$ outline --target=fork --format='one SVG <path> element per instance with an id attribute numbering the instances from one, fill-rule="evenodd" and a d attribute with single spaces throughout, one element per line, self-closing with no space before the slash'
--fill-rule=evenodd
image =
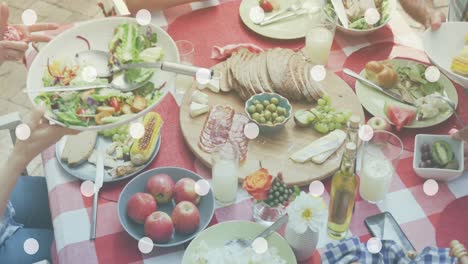
<path id="1" fill-rule="evenodd" d="M 302 8 L 303 4 L 304 3 L 300 0 L 298 0 L 290 6 L 285 9 L 282 10 L 270 16 L 266 17 L 265 17 L 264 21 L 268 21 L 282 14 L 289 12 L 295 12 Z"/>
<path id="2" fill-rule="evenodd" d="M 455 103 L 449 98 L 445 95 L 433 94 L 429 95 L 434 98 L 442 100 L 447 103 L 447 104 L 451 109 L 459 123 L 463 126 L 461 127 L 465 127 L 465 123 L 464 122 L 457 112 Z"/>

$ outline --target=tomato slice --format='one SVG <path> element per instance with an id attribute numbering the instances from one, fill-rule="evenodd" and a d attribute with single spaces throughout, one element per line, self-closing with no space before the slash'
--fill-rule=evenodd
<path id="1" fill-rule="evenodd" d="M 78 108 L 76 111 L 76 114 L 79 115 L 84 115 L 86 114 L 86 110 L 82 108 Z M 79 118 L 87 122 L 89 121 L 89 117 L 83 117 L 79 116 Z"/>
<path id="2" fill-rule="evenodd" d="M 120 102 L 116 97 L 112 97 L 109 102 L 109 105 L 114 108 L 114 109 L 116 113 L 119 112 L 121 107 L 120 106 Z"/>
<path id="3" fill-rule="evenodd" d="M 396 105 L 389 105 L 385 104 L 385 110 L 386 114 L 390 120 L 396 127 L 399 132 L 403 127 L 412 123 L 415 118 L 417 112 L 413 109 L 395 106 Z"/>

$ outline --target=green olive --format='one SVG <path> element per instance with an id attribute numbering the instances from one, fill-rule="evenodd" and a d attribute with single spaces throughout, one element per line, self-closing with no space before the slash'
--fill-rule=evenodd
<path id="1" fill-rule="evenodd" d="M 263 117 L 259 117 L 261 118 L 257 121 L 261 124 L 262 124 L 266 123 L 266 119 Z"/>
<path id="2" fill-rule="evenodd" d="M 286 113 L 286 109 L 281 107 L 277 107 L 276 113 L 277 111 L 278 116 L 284 116 Z"/>
<path id="3" fill-rule="evenodd" d="M 260 114 L 258 113 L 253 113 L 252 115 L 252 119 L 256 120 L 257 122 L 260 118 Z"/>
<path id="4" fill-rule="evenodd" d="M 267 123 L 265 124 L 269 125 L 273 125 L 273 122 L 271 121 L 267 121 Z"/>
<path id="5" fill-rule="evenodd" d="M 256 112 L 256 106 L 254 105 L 250 105 L 248 109 L 248 112 L 252 114 Z"/>
<path id="6" fill-rule="evenodd" d="M 275 104 L 271 104 L 267 106 L 267 109 L 272 112 L 276 112 L 277 108 Z"/>
<path id="7" fill-rule="evenodd" d="M 278 116 L 279 115 L 275 112 L 273 112 L 271 117 L 274 121 Z"/>
<path id="8" fill-rule="evenodd" d="M 271 103 L 267 100 L 264 100 L 263 103 L 263 104 L 265 108 Z"/>
<path id="9" fill-rule="evenodd" d="M 258 112 L 262 112 L 264 110 L 264 106 L 261 104 L 256 104 L 256 111 Z"/>
<path id="10" fill-rule="evenodd" d="M 260 101 L 258 100 L 254 100 L 253 102 L 253 106 L 254 105 L 260 104 Z"/>
<path id="11" fill-rule="evenodd" d="M 279 99 L 275 97 L 271 98 L 271 103 L 275 105 L 278 105 L 279 103 Z"/>
<path id="12" fill-rule="evenodd" d="M 269 110 L 265 110 L 264 112 L 264 116 L 267 120 L 271 118 L 272 114 Z"/>
<path id="13" fill-rule="evenodd" d="M 285 119 L 285 117 L 283 116 L 279 116 L 274 120 L 278 123 L 282 123 Z"/>

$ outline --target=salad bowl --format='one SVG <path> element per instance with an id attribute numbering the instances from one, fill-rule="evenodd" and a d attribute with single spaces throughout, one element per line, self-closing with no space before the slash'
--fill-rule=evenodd
<path id="1" fill-rule="evenodd" d="M 151 99 L 146 99 L 140 108 L 123 113 L 123 106 L 127 98 L 133 98 L 137 95 L 135 91 L 122 96 L 123 92 L 113 89 L 107 89 L 108 94 L 97 94 L 106 105 L 107 109 L 113 106 L 112 116 L 108 117 L 108 121 L 97 123 L 96 105 L 92 105 L 94 101 L 64 100 L 60 104 L 61 116 L 53 106 L 55 98 L 44 100 L 38 100 L 38 95 L 47 94 L 40 92 L 41 87 L 57 85 L 56 82 L 50 84 L 50 76 L 55 77 L 51 72 L 51 67 L 54 63 L 66 65 L 65 70 L 71 61 L 77 65 L 73 58 L 79 52 L 87 49 L 109 51 L 112 42 L 119 38 L 117 41 L 131 43 L 131 45 L 121 45 L 122 54 L 133 54 L 139 51 L 138 47 L 144 35 L 154 40 L 154 46 L 158 48 L 165 61 L 179 63 L 179 54 L 174 41 L 165 31 L 155 25 L 139 26 L 135 18 L 115 17 L 112 18 L 98 19 L 80 23 L 59 35 L 42 48 L 31 65 L 27 78 L 27 90 L 35 90 L 28 93 L 31 102 L 36 105 L 45 103 L 46 109 L 45 117 L 54 123 L 81 131 L 88 130 L 105 130 L 117 127 L 135 120 L 143 116 L 157 105 L 168 91 L 172 90 L 175 85 L 175 74 L 157 70 L 147 78 L 154 86 L 150 87 L 152 95 Z M 143 31 L 132 35 L 125 32 L 119 33 L 125 23 Z M 85 117 L 79 116 L 79 118 L 89 120 L 94 118 L 96 122 L 79 123 L 78 111 L 83 111 Z M 114 105 L 111 98 L 120 98 L 119 105 Z M 134 76 L 139 82 L 148 75 Z M 84 84 L 97 84 L 101 78 L 95 78 L 96 82 L 89 82 Z M 83 72 L 87 65 L 78 65 Z M 78 85 L 84 85 L 82 80 Z M 79 71 L 75 76 L 80 76 Z M 148 32 L 154 34 L 149 36 Z M 66 92 L 70 94 L 74 92 Z"/>

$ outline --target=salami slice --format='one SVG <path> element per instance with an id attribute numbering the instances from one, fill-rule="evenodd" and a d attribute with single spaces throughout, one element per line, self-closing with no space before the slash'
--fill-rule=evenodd
<path id="1" fill-rule="evenodd" d="M 229 106 L 215 105 L 211 109 L 206 120 L 200 136 L 199 147 L 204 151 L 210 153 L 214 151 L 217 147 L 222 145 L 228 140 L 229 136 L 230 129 L 231 129 L 235 112 L 233 108 Z"/>
<path id="2" fill-rule="evenodd" d="M 236 114 L 234 117 L 233 121 L 232 126 L 229 133 L 229 140 L 232 142 L 239 152 L 239 160 L 241 161 L 245 160 L 247 156 L 248 146 L 248 139 L 245 135 L 244 133 L 244 129 L 245 125 L 249 122 L 249 118 L 244 115 L 240 114 Z"/>

